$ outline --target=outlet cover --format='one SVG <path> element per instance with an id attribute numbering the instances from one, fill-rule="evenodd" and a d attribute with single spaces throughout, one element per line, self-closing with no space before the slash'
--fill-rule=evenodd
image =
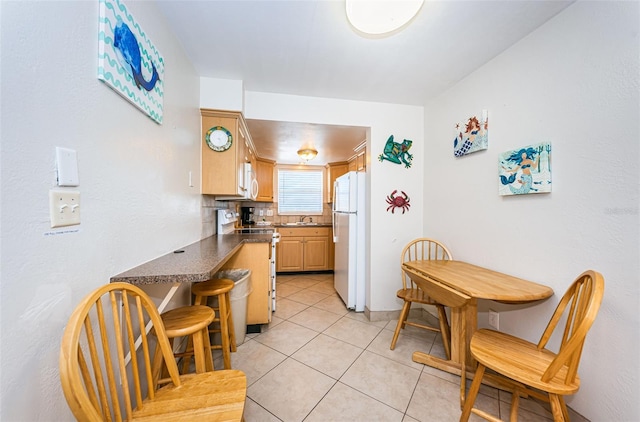
<path id="1" fill-rule="evenodd" d="M 80 224 L 80 192 L 76 191 L 49 190 L 50 212 L 51 227 L 53 228 Z"/>
<path id="2" fill-rule="evenodd" d="M 56 147 L 56 164 L 57 170 L 58 186 L 79 186 L 79 181 L 77 159 L 76 151 L 71 149 L 66 148 Z"/>
<path id="3" fill-rule="evenodd" d="M 499 330 L 499 313 L 495 311 L 491 310 L 489 310 L 489 319 L 488 323 L 490 327 L 496 330 Z"/>

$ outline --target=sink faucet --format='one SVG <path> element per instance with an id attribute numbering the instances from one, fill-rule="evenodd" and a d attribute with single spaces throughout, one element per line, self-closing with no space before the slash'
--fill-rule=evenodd
<path id="1" fill-rule="evenodd" d="M 313 222 L 312 217 L 308 216 L 304 215 L 306 216 L 302 216 L 300 219 L 300 222 L 303 223 L 305 218 L 309 217 L 309 222 Z"/>

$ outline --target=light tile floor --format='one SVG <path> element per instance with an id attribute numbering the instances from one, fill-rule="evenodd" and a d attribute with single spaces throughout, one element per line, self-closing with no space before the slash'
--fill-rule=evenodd
<path id="1" fill-rule="evenodd" d="M 377 421 L 457 421 L 460 415 L 459 400 L 459 377 L 413 362 L 411 353 L 420 350 L 443 357 L 444 352 L 439 335 L 409 326 L 401 332 L 395 351 L 388 350 L 397 321 L 370 322 L 364 315 L 347 310 L 333 287 L 333 274 L 310 274 L 306 275 L 279 275 L 277 279 L 277 309 L 270 324 L 262 327 L 261 334 L 247 334 L 244 341 L 232 355 L 232 367 L 246 372 L 248 391 L 244 417 L 246 422 L 282 421 L 286 422 Z M 477 406 L 508 420 L 510 404 L 510 394 L 483 386 L 476 402 Z M 552 421 L 547 405 L 531 400 L 521 400 L 519 421 Z M 572 421 L 587 421 L 570 410 Z M 216 358 L 216 368 L 223 367 L 219 354 Z M 482 420 L 472 414 L 471 421 Z"/>

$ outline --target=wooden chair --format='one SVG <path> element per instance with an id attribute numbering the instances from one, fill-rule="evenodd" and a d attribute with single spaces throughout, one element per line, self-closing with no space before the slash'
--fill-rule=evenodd
<path id="1" fill-rule="evenodd" d="M 195 362 L 195 372 L 200 373 L 215 370 L 211 353 L 208 327 L 215 318 L 214 310 L 206 306 L 199 306 L 192 305 L 175 308 L 161 314 L 162 320 L 166 335 L 169 339 L 173 351 L 175 338 L 188 337 L 188 342 L 192 345 L 191 349 L 187 348 L 184 352 L 174 352 L 174 357 L 183 359 L 183 374 L 188 374 L 192 355 Z M 157 343 L 152 366 L 154 385 L 163 384 L 167 382 L 172 382 L 170 378 L 159 379 L 164 366 L 163 356 L 160 350 L 160 344 Z"/>
<path id="2" fill-rule="evenodd" d="M 195 296 L 194 301 L 194 305 L 207 305 L 210 297 L 217 297 L 217 305 L 212 305 L 218 317 L 212 321 L 219 324 L 219 328 L 213 328 L 208 331 L 211 333 L 220 333 L 220 344 L 211 344 L 211 350 L 222 350 L 224 369 L 231 369 L 231 352 L 236 352 L 237 349 L 230 297 L 230 291 L 234 288 L 235 284 L 233 280 L 222 278 L 220 279 L 212 279 L 205 282 L 194 283 L 192 286 L 192 294 Z"/>
<path id="3" fill-rule="evenodd" d="M 590 270 L 581 274 L 569 288 L 558 305 L 539 342 L 535 344 L 507 334 L 487 329 L 478 330 L 473 336 L 470 345 L 471 355 L 479 362 L 459 421 L 467 421 L 472 413 L 491 421 L 500 420 L 485 412 L 473 407 L 482 381 L 484 377 L 509 386 L 513 391 L 511 405 L 510 421 L 517 421 L 517 414 L 520 396 L 531 396 L 550 403 L 554 421 L 570 421 L 564 399 L 564 395 L 571 395 L 578 391 L 580 382 L 577 372 L 586 335 L 593 323 L 602 302 L 604 290 L 604 281 L 602 275 L 597 272 Z M 545 348 L 560 321 L 566 321 L 563 331 L 558 353 L 552 352 Z M 484 373 L 487 367 L 496 373 Z"/>
<path id="4" fill-rule="evenodd" d="M 241 421 L 246 397 L 246 376 L 239 370 L 224 370 L 184 375 L 180 375 L 160 316 L 153 302 L 140 288 L 127 283 L 111 283 L 97 289 L 86 297 L 73 312 L 63 334 L 59 364 L 62 387 L 67 403 L 78 421 L 118 421 L 125 420 L 182 421 L 204 420 L 211 421 Z M 152 388 L 151 346 L 147 332 L 153 327 L 172 382 L 157 390 Z"/>
<path id="5" fill-rule="evenodd" d="M 401 270 L 403 288 L 397 291 L 396 296 L 404 301 L 404 302 L 395 332 L 392 339 L 390 349 L 394 350 L 400 331 L 407 325 L 421 328 L 441 333 L 447 359 L 451 359 L 450 332 L 450 328 L 444 306 L 429 297 L 406 275 L 404 270 Z M 404 262 L 416 260 L 448 260 L 452 259 L 451 253 L 444 245 L 435 240 L 427 238 L 419 238 L 414 240 L 405 246 L 401 254 L 401 269 Z M 426 304 L 435 306 L 438 312 L 440 328 L 407 321 L 412 303 Z"/>

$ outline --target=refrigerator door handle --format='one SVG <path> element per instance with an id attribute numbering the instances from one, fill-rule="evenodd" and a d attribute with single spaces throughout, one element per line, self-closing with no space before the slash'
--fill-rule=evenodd
<path id="1" fill-rule="evenodd" d="M 333 243 L 337 242 L 338 236 L 335 221 L 336 215 L 335 217 L 337 192 L 338 184 L 337 180 L 333 182 L 332 203 L 332 223 Z"/>
<path id="2" fill-rule="evenodd" d="M 337 234 L 337 228 L 335 223 L 336 213 L 334 212 L 332 212 L 332 225 L 333 241 L 334 243 L 337 242 L 338 235 Z"/>

